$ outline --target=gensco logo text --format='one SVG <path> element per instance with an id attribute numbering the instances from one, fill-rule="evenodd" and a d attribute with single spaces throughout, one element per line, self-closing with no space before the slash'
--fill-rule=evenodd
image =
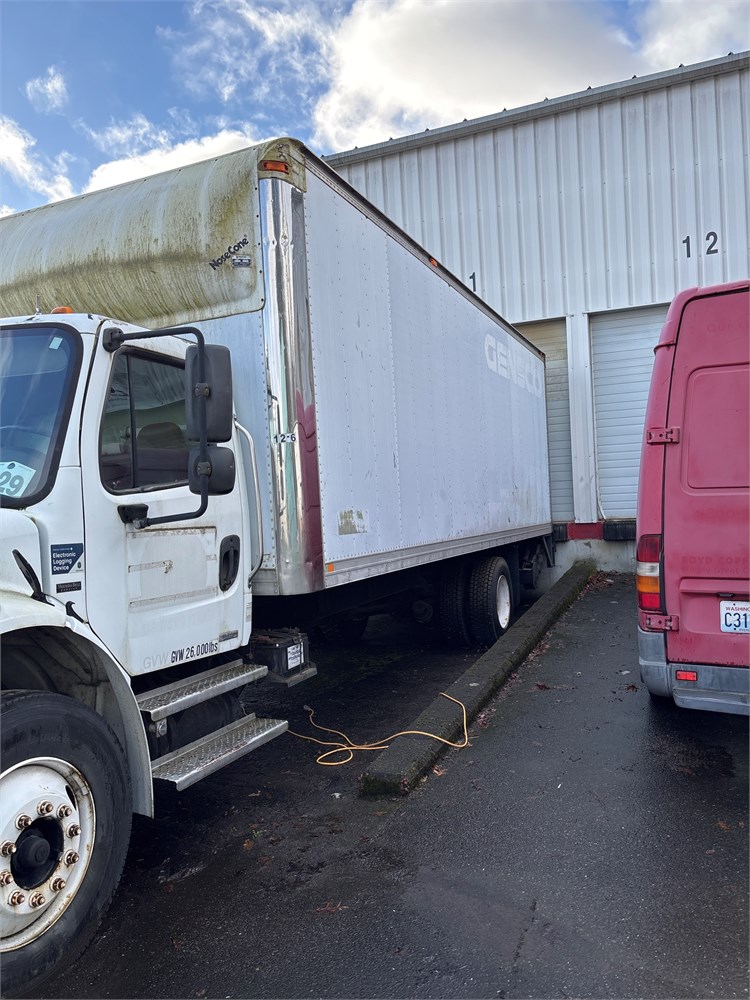
<path id="1" fill-rule="evenodd" d="M 518 385 L 537 397 L 541 397 L 543 393 L 543 368 L 536 357 L 530 355 L 522 346 L 512 339 L 505 343 L 488 333 L 485 338 L 484 348 L 487 365 L 492 371 Z"/>

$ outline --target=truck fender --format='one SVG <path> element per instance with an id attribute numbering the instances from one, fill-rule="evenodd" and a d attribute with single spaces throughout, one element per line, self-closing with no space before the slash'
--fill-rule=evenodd
<path id="1" fill-rule="evenodd" d="M 145 727 L 127 673 L 87 624 L 67 615 L 62 607 L 43 603 L 23 594 L 4 590 L 0 595 L 0 633 L 3 637 L 3 645 L 12 643 L 12 636 L 21 631 L 34 632 L 44 641 L 43 636 L 53 636 L 57 631 L 69 655 L 90 665 L 98 677 L 97 686 L 108 685 L 111 692 L 110 699 L 97 699 L 97 705 L 90 705 L 104 717 L 120 738 L 126 750 L 131 779 L 134 811 L 149 816 L 153 816 L 153 787 L 151 777 L 151 766 Z M 83 700 L 80 695 L 82 683 L 72 683 L 67 688 L 61 685 L 61 692 Z M 44 689 L 44 684 L 32 685 Z"/>

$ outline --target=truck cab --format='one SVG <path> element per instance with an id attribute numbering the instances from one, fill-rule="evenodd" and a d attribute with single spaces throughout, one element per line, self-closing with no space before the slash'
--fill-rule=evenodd
<path id="1" fill-rule="evenodd" d="M 287 722 L 246 715 L 237 695 L 242 687 L 267 675 L 269 666 L 252 658 L 251 577 L 260 555 L 245 478 L 234 471 L 242 446 L 233 422 L 228 349 L 202 345 L 199 331 L 156 333 L 71 310 L 6 320 L 0 327 L 0 472 L 2 687 L 3 798 L 0 825 L 0 924 L 4 988 L 9 994 L 52 969 L 93 930 L 117 883 L 126 854 L 132 812 L 153 813 L 153 781 L 160 779 L 180 789 L 287 730 Z M 292 673 L 315 672 L 298 654 Z"/>

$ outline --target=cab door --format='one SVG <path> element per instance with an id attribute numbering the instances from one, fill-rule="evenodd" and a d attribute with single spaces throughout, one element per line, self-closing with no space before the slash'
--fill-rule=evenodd
<path id="1" fill-rule="evenodd" d="M 750 565 L 750 488 L 750 392 L 748 308 L 747 289 L 690 299 L 682 315 L 676 345 L 667 422 L 670 440 L 665 446 L 664 505 L 664 576 L 665 610 L 677 626 L 666 633 L 668 660 L 692 664 L 747 665 L 750 646 L 750 596 L 747 591 Z"/>
<path id="2" fill-rule="evenodd" d="M 131 343 L 111 355 L 99 347 L 94 364 L 84 416 L 81 445 L 84 506 L 88 619 L 93 629 L 132 675 L 145 673 L 236 648 L 250 637 L 250 606 L 245 584 L 252 554 L 245 551 L 244 500 L 240 476 L 229 495 L 211 497 L 206 512 L 197 519 L 187 518 L 139 529 L 131 519 L 138 504 L 148 506 L 148 517 L 188 513 L 199 508 L 200 498 L 190 493 L 187 483 L 190 444 L 186 435 L 184 372 L 181 346 L 174 345 L 171 354 L 165 340 L 159 341 L 159 352 Z"/>

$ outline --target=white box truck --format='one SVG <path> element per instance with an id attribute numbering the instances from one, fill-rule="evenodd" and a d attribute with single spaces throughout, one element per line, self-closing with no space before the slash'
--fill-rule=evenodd
<path id="1" fill-rule="evenodd" d="M 437 617 L 448 639 L 489 645 L 505 630 L 522 585 L 533 587 L 540 568 L 552 560 L 543 355 L 301 144 L 286 138 L 0 220 L 0 579 L 2 651 L 2 765 L 0 839 L 1 980 L 8 995 L 41 980 L 84 948 L 114 892 L 126 856 L 132 812 L 152 815 L 156 780 L 184 787 L 286 731 L 286 721 L 246 716 L 238 693 L 263 677 L 290 685 L 315 674 L 302 625 L 320 622 L 355 633 L 371 612 L 389 609 L 395 597 Z"/>

